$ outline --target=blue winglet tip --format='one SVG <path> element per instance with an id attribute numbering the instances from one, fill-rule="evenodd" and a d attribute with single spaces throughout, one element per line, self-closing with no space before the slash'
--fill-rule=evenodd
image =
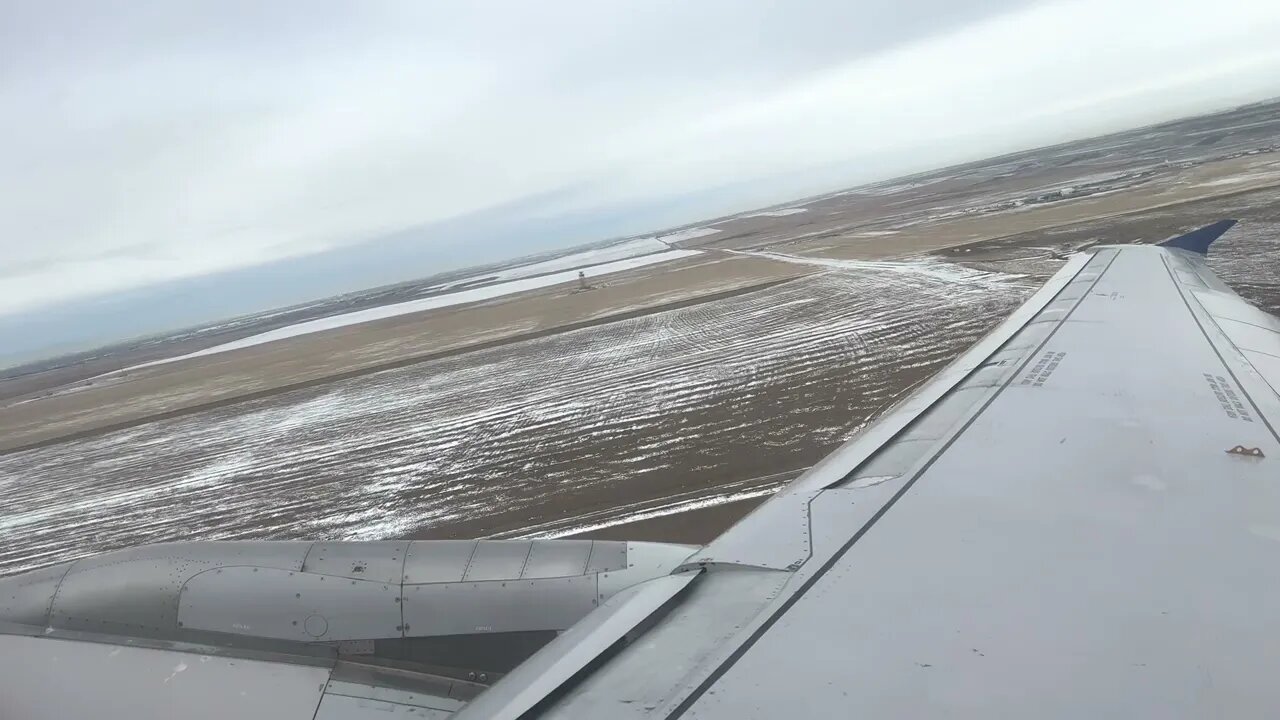
<path id="1" fill-rule="evenodd" d="M 1178 236 L 1159 243 L 1160 246 L 1187 250 L 1206 256 L 1211 244 L 1225 233 L 1239 221 L 1233 219 L 1225 219 L 1183 235 Z"/>

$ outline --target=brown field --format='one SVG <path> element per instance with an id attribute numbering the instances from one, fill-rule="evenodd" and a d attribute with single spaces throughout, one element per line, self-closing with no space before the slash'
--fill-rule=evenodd
<path id="1" fill-rule="evenodd" d="M 575 293 L 573 284 L 524 293 L 497 301 L 404 315 L 350 327 L 139 370 L 70 385 L 71 392 L 0 406 L 0 452 L 38 445 L 104 428 L 123 428 L 134 422 L 251 397 L 399 366 L 474 347 L 522 339 L 672 305 L 713 298 L 806 274 L 806 268 L 765 259 L 711 255 L 678 261 L 658 274 L 645 269 L 610 276 L 592 292 Z"/>

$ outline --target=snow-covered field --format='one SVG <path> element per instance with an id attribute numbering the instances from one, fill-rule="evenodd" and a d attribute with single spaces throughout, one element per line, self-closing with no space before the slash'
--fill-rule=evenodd
<path id="1" fill-rule="evenodd" d="M 478 287 L 404 302 L 385 305 L 297 323 L 190 353 L 131 366 L 118 372 L 124 372 L 263 344 L 280 340 L 422 311 L 489 300 L 512 294 L 548 287 L 578 280 L 578 269 L 535 275 L 531 277 L 518 275 L 519 268 L 513 268 L 511 277 L 515 278 Z M 582 268 L 589 279 L 693 256 L 700 253 L 695 250 L 670 250 L 659 244 L 663 251 L 614 261 Z M 536 265 L 547 265 L 555 261 Z"/>
<path id="2" fill-rule="evenodd" d="M 905 388 L 934 371 L 1020 302 L 1036 283 L 999 273 L 915 271 L 843 264 L 766 290 L 447 358 L 0 457 L 0 573 L 101 550 L 178 538 L 391 538 L 439 525 L 490 521 L 469 531 L 492 535 L 553 535 L 758 495 L 777 485 L 776 475 L 811 464 Z"/>
<path id="3" fill-rule="evenodd" d="M 838 259 L 770 252 L 724 250 L 730 254 L 757 257 L 796 264 L 843 270 L 922 275 L 941 281 L 971 285 L 989 283 L 1001 286 L 1012 280 L 1020 279 L 1021 275 L 994 274 L 927 256 L 903 261 L 878 261 Z"/>
<path id="4" fill-rule="evenodd" d="M 1266 172 L 1257 172 L 1219 178 L 1197 183 L 1197 187 L 1213 187 L 1257 185 L 1274 182 L 1280 178 L 1280 171 L 1270 171 Z"/>

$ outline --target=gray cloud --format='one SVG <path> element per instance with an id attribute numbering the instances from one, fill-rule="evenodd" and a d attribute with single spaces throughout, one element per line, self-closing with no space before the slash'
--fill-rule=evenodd
<path id="1" fill-rule="evenodd" d="M 297 2 L 90 2 L 6 3 L 0 11 L 0 246 L 9 269 L 0 273 L 0 314 L 29 312 L 43 305 L 345 248 L 385 235 L 493 208 L 515 207 L 532 219 L 632 208 L 631 215 L 592 229 L 631 229 L 821 189 L 837 179 L 854 182 L 1280 93 L 1280 6 L 1270 0 L 1224 0 L 1209 7 L 1142 0 L 1040 2 L 744 1 L 349 3 Z M 420 242 L 454 254 L 454 265 L 479 257 L 424 230 Z M 680 218 L 652 211 L 683 196 L 707 200 L 681 203 Z M 809 188 L 804 170 L 827 168 Z"/>

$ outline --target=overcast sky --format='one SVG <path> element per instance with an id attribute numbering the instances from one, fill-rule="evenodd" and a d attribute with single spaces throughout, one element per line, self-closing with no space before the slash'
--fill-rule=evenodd
<path id="1" fill-rule="evenodd" d="M 350 1 L 82 2 L 0 0 L 0 315 L 31 314 L 51 304 L 326 251 L 454 216 L 516 205 L 532 216 L 551 217 L 686 196 L 745 180 L 761 180 L 742 202 L 784 201 L 797 188 L 795 174 L 809 167 L 846 163 L 852 183 L 1280 95 L 1280 1 L 1066 0 L 785 0 Z M 728 210 L 722 198 L 686 208 L 687 220 Z M 776 197 L 759 196 L 776 176 Z M 627 228 L 647 221 L 640 209 Z"/>

